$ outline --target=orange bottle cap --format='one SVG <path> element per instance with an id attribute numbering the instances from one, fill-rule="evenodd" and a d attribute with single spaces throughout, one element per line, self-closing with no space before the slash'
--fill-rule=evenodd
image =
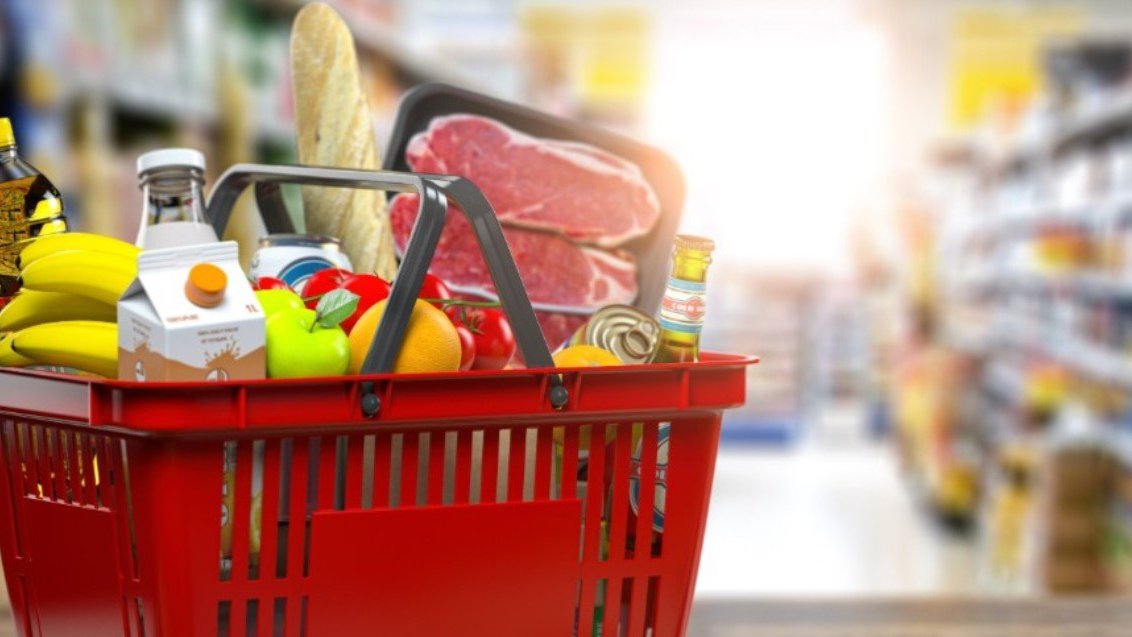
<path id="1" fill-rule="evenodd" d="M 201 307 L 210 308 L 219 305 L 223 300 L 227 282 L 227 277 L 224 271 L 216 265 L 209 263 L 198 263 L 191 268 L 185 286 L 186 297 L 193 303 Z"/>

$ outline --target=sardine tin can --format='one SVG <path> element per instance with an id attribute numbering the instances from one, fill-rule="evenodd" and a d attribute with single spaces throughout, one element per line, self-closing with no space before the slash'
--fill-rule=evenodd
<path id="1" fill-rule="evenodd" d="M 273 234 L 261 238 L 256 252 L 250 264 L 249 273 L 254 280 L 264 276 L 274 277 L 283 281 L 294 290 L 301 290 L 307 279 L 320 270 L 331 268 L 353 269 L 349 259 L 340 249 L 340 242 L 336 238 L 314 235 L 288 234 Z"/>
<path id="2" fill-rule="evenodd" d="M 610 305 L 597 310 L 575 333 L 569 341 L 568 345 L 592 345 L 613 352 L 624 364 L 645 364 L 651 362 L 655 356 L 659 344 L 660 326 L 654 318 L 633 307 L 625 305 Z"/>

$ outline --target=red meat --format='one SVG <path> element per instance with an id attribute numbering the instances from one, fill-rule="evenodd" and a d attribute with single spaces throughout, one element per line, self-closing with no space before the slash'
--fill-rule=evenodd
<path id="1" fill-rule="evenodd" d="M 604 251 L 576 244 L 557 234 L 505 227 L 504 234 L 532 303 L 542 310 L 561 308 L 579 310 L 594 309 L 611 304 L 631 303 L 637 295 L 636 266 L 630 255 Z M 451 208 L 429 271 L 444 279 L 453 289 L 466 293 L 494 295 L 494 287 L 471 228 L 463 214 Z M 419 205 L 417 195 L 403 194 L 394 198 L 390 204 L 390 213 L 397 250 L 403 253 L 416 218 Z"/>
<path id="2" fill-rule="evenodd" d="M 473 181 L 485 194 L 502 222 L 514 226 L 558 232 L 577 241 L 604 247 L 614 247 L 647 233 L 657 222 L 660 212 L 657 196 L 634 164 L 595 147 L 577 143 L 533 138 L 491 119 L 473 115 L 459 114 L 434 118 L 428 129 L 412 137 L 406 152 L 406 160 L 415 172 L 463 176 Z"/>

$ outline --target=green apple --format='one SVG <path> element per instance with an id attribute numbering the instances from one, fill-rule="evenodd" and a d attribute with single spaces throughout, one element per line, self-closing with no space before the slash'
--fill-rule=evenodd
<path id="1" fill-rule="evenodd" d="M 265 289 L 255 291 L 256 296 L 264 311 L 266 317 L 270 317 L 279 311 L 285 309 L 297 309 L 306 307 L 301 297 L 293 291 L 286 289 Z"/>
<path id="2" fill-rule="evenodd" d="M 290 378 L 340 376 L 346 373 L 350 356 L 349 340 L 342 328 L 337 325 L 325 326 L 319 321 L 317 312 L 302 306 L 298 308 L 286 308 L 269 315 L 266 322 L 266 365 L 268 378 Z"/>

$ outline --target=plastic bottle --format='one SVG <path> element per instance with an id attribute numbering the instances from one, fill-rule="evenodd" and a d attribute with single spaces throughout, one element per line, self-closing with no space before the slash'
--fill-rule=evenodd
<path id="1" fill-rule="evenodd" d="M 141 223 L 136 244 L 149 250 L 217 242 L 218 238 L 205 213 L 204 188 L 205 158 L 200 152 L 192 149 L 173 148 L 154 151 L 141 155 L 137 161 L 138 178 L 144 201 Z"/>

